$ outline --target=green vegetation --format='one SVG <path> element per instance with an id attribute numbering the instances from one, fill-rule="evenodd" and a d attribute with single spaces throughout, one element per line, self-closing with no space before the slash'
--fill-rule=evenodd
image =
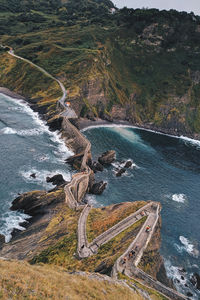
<path id="1" fill-rule="evenodd" d="M 126 119 L 138 124 L 148 124 L 165 130 L 170 129 L 175 133 L 177 129 L 181 133 L 200 133 L 200 103 L 199 99 L 200 81 L 200 48 L 199 44 L 200 34 L 200 17 L 175 10 L 161 11 L 154 9 L 129 9 L 125 8 L 112 13 L 113 4 L 109 1 L 82 0 L 78 2 L 74 1 L 46 1 L 42 0 L 32 1 L 8 1 L 0 0 L 1 8 L 0 18 L 1 42 L 12 46 L 18 54 L 31 60 L 44 68 L 63 82 L 68 90 L 68 97 L 77 113 L 83 117 L 92 117 L 97 116 L 108 119 L 117 118 Z M 23 63 L 18 64 L 10 60 L 9 66 L 5 62 L 5 53 L 1 51 L 1 85 L 20 91 L 33 99 L 38 90 L 39 106 L 49 111 L 51 116 L 55 110 L 59 92 L 56 83 L 50 83 L 50 79 L 42 78 L 41 82 L 37 82 L 39 75 L 31 68 L 25 67 Z M 19 74 L 20 79 L 15 87 L 15 77 Z M 23 85 L 28 87 L 25 91 Z M 6 72 L 9 67 L 10 73 Z"/>
<path id="2" fill-rule="evenodd" d="M 97 254 L 81 260 L 78 259 L 76 254 L 77 246 L 77 229 L 78 219 L 80 215 L 80 212 L 76 212 L 68 208 L 62 208 L 56 216 L 51 221 L 49 225 L 46 229 L 38 245 L 38 254 L 33 257 L 30 261 L 33 264 L 37 263 L 54 264 L 64 267 L 67 271 L 80 270 L 94 272 L 94 271 L 106 274 L 110 274 L 113 265 L 118 257 L 123 254 L 137 234 L 141 226 L 146 221 L 146 217 L 143 218 L 118 235 L 106 244 L 100 247 Z M 66 233 L 57 242 L 54 237 L 58 236 L 60 231 Z M 127 203 L 124 203 L 124 214 L 127 210 Z M 115 224 L 114 217 L 111 224 L 111 226 Z M 139 202 L 136 206 L 144 204 Z M 108 208 L 111 212 L 112 206 Z M 133 202 L 131 206 L 135 206 Z M 102 228 L 104 228 L 104 224 L 102 224 Z M 104 208 L 101 209 L 103 212 Z M 93 209 L 96 210 L 100 209 Z"/>

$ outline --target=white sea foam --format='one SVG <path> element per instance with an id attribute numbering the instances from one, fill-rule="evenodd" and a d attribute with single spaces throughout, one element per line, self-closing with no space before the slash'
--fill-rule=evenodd
<path id="1" fill-rule="evenodd" d="M 183 246 L 182 245 L 182 249 L 183 249 L 189 254 L 195 257 L 198 257 L 199 256 L 199 252 L 198 249 L 196 249 L 194 245 L 185 237 L 184 236 L 180 236 L 179 239 Z"/>
<path id="2" fill-rule="evenodd" d="M 173 266 L 170 260 L 164 260 L 164 263 L 166 271 L 167 277 L 168 277 L 173 280 L 173 282 L 176 287 L 177 291 L 178 291 L 185 294 L 190 291 L 193 295 L 190 299 L 194 300 L 198 300 L 199 298 L 197 294 L 195 293 L 193 288 L 189 280 L 191 274 L 186 273 L 181 271 L 183 268 L 181 267 Z"/>
<path id="3" fill-rule="evenodd" d="M 16 134 L 20 136 L 34 136 L 39 135 L 43 133 L 43 131 L 38 128 L 28 129 L 22 130 L 18 130 L 18 131 L 15 129 L 8 127 L 6 127 L 0 130 L 1 135 L 2 134 Z"/>
<path id="4" fill-rule="evenodd" d="M 12 237 L 12 231 L 15 229 L 21 230 L 25 230 L 26 229 L 22 226 L 18 224 L 23 223 L 26 221 L 31 218 L 31 217 L 23 213 L 21 213 L 9 211 L 9 212 L 4 213 L 1 218 L 1 220 L 3 223 L 0 233 L 5 236 L 5 240 L 7 244 L 11 239 Z"/>
<path id="5" fill-rule="evenodd" d="M 51 177 L 57 174 L 62 174 L 63 177 L 65 181 L 70 181 L 71 179 L 71 175 L 69 172 L 65 172 L 62 170 L 49 171 L 47 170 L 38 170 L 35 168 L 33 168 L 29 170 L 22 170 L 20 171 L 20 175 L 23 177 L 26 182 L 37 183 L 38 185 L 38 183 L 48 189 L 48 188 L 52 187 L 52 185 L 51 183 L 47 183 L 46 180 L 47 177 Z M 35 174 L 36 178 L 31 177 L 31 174 Z"/>
<path id="6" fill-rule="evenodd" d="M 95 195 L 86 194 L 85 197 L 86 202 L 90 205 L 96 207 L 102 207 L 103 205 L 104 204 L 99 204 L 97 200 L 96 199 Z"/>
<path id="7" fill-rule="evenodd" d="M 194 145 L 200 147 L 200 140 L 193 139 L 183 136 L 177 136 L 168 134 L 153 130 L 145 128 L 143 128 L 136 126 L 131 125 L 117 124 L 103 124 L 99 125 L 92 125 L 84 128 L 80 131 L 82 132 L 86 131 L 90 129 L 97 128 L 105 128 L 109 127 L 113 128 L 117 127 L 122 128 L 128 128 L 139 129 L 141 130 L 150 132 L 174 138 L 181 139 Z"/>
<path id="8" fill-rule="evenodd" d="M 187 201 L 187 196 L 184 194 L 173 194 L 172 196 L 172 200 L 180 203 L 185 203 L 186 199 Z"/>
<path id="9" fill-rule="evenodd" d="M 139 167 L 134 163 L 132 159 L 126 159 L 128 160 L 124 160 L 123 162 L 116 161 L 111 164 L 113 167 L 117 169 L 122 168 L 124 167 L 127 161 L 131 161 L 132 162 L 132 166 L 129 168 L 127 169 L 133 169 L 134 168 L 139 169 Z"/>
<path id="10" fill-rule="evenodd" d="M 58 154 L 63 158 L 61 159 L 66 158 L 65 159 L 74 154 L 73 153 L 73 152 L 67 148 L 64 142 L 61 138 L 61 136 L 58 131 L 53 132 L 49 130 L 48 126 L 46 124 L 43 120 L 41 120 L 38 113 L 33 111 L 27 103 L 23 100 L 17 100 L 8 96 L 5 96 L 8 100 L 12 102 L 16 105 L 21 108 L 23 112 L 29 115 L 30 115 L 34 122 L 36 124 L 40 127 L 38 128 L 17 131 L 14 129 L 9 129 L 7 134 L 11 134 L 11 131 L 13 131 L 12 134 L 25 135 L 36 135 L 41 134 L 45 132 L 46 133 L 50 136 L 52 141 L 57 144 L 58 144 L 58 151 L 55 153 Z"/>

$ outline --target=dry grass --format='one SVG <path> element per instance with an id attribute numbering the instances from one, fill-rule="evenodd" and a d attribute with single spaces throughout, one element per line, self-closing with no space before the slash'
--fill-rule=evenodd
<path id="1" fill-rule="evenodd" d="M 136 202 L 129 202 L 117 204 L 102 208 L 98 208 L 98 209 L 95 208 L 90 211 L 87 221 L 87 233 L 88 241 L 90 242 L 99 235 L 119 222 L 142 207 L 147 204 L 145 201 L 138 201 Z"/>
<path id="2" fill-rule="evenodd" d="M 89 275 L 69 275 L 64 269 L 57 267 L 36 265 L 38 266 L 30 266 L 29 263 L 12 261 L 11 262 L 5 261 L 0 261 L 0 266 L 1 270 L 0 277 L 0 299 L 4 300 L 11 299 L 22 300 L 27 299 L 36 300 L 53 299 L 57 300 L 62 299 L 68 300 L 95 299 L 115 300 L 120 299 L 127 300 L 129 299 L 140 300 L 144 299 L 141 296 L 120 284 L 101 279 L 96 278 L 96 276 Z"/>

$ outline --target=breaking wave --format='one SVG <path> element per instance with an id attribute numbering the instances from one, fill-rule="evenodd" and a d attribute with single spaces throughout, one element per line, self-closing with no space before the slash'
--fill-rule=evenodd
<path id="1" fill-rule="evenodd" d="M 172 200 L 180 203 L 185 203 L 185 202 L 187 199 L 186 195 L 184 194 L 173 194 L 172 196 Z"/>

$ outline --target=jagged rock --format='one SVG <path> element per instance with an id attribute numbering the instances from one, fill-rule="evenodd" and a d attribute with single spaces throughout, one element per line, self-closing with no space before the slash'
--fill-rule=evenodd
<path id="1" fill-rule="evenodd" d="M 44 205 L 41 200 L 41 196 L 45 195 L 47 193 L 43 191 L 33 191 L 35 192 L 27 193 L 26 193 L 16 198 L 12 203 L 11 210 L 22 210 L 27 214 L 32 215 L 32 216 L 36 214 L 36 211 Z"/>
<path id="2" fill-rule="evenodd" d="M 129 160 L 125 163 L 124 168 L 130 168 L 132 165 L 132 161 Z"/>
<path id="3" fill-rule="evenodd" d="M 200 275 L 197 273 L 195 273 L 191 276 L 190 281 L 193 285 L 194 286 L 199 290 L 200 290 Z"/>
<path id="4" fill-rule="evenodd" d="M 191 292 L 187 292 L 187 296 L 190 297 L 194 296 L 193 295 Z"/>
<path id="5" fill-rule="evenodd" d="M 53 185 L 59 186 L 65 183 L 65 181 L 62 175 L 60 174 L 56 174 L 58 175 L 54 175 L 53 177 L 47 177 L 46 180 L 49 184 L 50 181 Z"/>
<path id="6" fill-rule="evenodd" d="M 48 120 L 48 125 L 50 129 L 51 130 L 53 131 L 60 130 L 62 127 L 63 116 L 62 118 L 61 116 L 50 120 Z"/>
<path id="7" fill-rule="evenodd" d="M 81 165 L 82 158 L 83 158 L 84 153 L 83 151 L 80 153 L 70 157 L 65 160 L 66 162 L 67 163 L 74 167 L 74 168 L 79 169 L 80 169 Z"/>
<path id="8" fill-rule="evenodd" d="M 98 171 L 102 172 L 104 169 L 103 165 L 101 163 L 97 162 L 93 162 L 92 166 L 91 164 L 91 168 L 94 172 Z"/>
<path id="9" fill-rule="evenodd" d="M 36 177 L 36 173 L 34 173 L 29 176 L 35 179 Z"/>
<path id="10" fill-rule="evenodd" d="M 90 190 L 90 193 L 93 194 L 98 195 L 102 194 L 105 189 L 107 185 L 107 183 L 102 181 L 99 182 L 94 184 L 93 184 Z"/>
<path id="11" fill-rule="evenodd" d="M 181 280 L 185 280 L 184 276 L 181 276 Z"/>
<path id="12" fill-rule="evenodd" d="M 16 210 L 21 210 L 25 213 L 31 216 L 36 216 L 45 214 L 51 207 L 53 207 L 59 203 L 63 202 L 65 199 L 62 194 L 59 197 L 57 192 L 58 188 L 55 192 L 37 191 L 36 191 L 25 193 L 15 199 L 12 203 L 11 210 L 15 211 Z"/>
<path id="13" fill-rule="evenodd" d="M 1 234 L 0 235 L 0 249 L 5 242 L 5 236 Z"/>
<path id="14" fill-rule="evenodd" d="M 114 150 L 110 150 L 105 152 L 98 158 L 99 163 L 103 165 L 107 165 L 112 163 L 115 159 L 116 155 L 116 152 Z"/>
<path id="15" fill-rule="evenodd" d="M 116 174 L 117 177 L 123 176 L 121 175 L 123 174 L 127 171 L 125 170 L 127 169 L 123 168 L 119 170 L 118 170 Z"/>

